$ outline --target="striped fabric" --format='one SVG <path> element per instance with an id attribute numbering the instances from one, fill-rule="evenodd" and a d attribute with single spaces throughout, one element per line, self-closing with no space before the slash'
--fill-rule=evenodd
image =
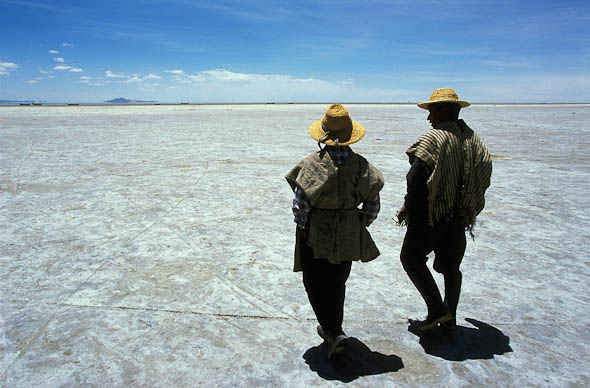
<path id="1" fill-rule="evenodd" d="M 432 224 L 460 216 L 469 232 L 475 223 L 476 216 L 483 210 L 485 203 L 484 193 L 490 184 L 492 169 L 491 157 L 487 148 L 474 131 L 469 128 L 463 120 L 442 122 L 419 138 L 417 142 L 406 151 L 410 158 L 417 157 L 424 161 L 432 170 L 432 174 L 427 182 L 428 190 L 429 223 Z"/>

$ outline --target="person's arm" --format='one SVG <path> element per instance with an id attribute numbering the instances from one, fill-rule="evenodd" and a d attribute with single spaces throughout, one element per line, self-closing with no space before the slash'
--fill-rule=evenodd
<path id="1" fill-rule="evenodd" d="M 416 156 L 413 161 L 410 169 L 407 174 L 407 193 L 405 197 L 405 208 L 408 218 L 408 225 L 428 225 L 428 193 L 427 182 L 432 172 L 427 164 Z"/>
<path id="2" fill-rule="evenodd" d="M 304 192 L 298 185 L 295 189 L 294 194 L 292 209 L 294 216 L 294 220 L 297 225 L 297 227 L 303 230 L 307 230 L 309 227 L 309 217 L 311 210 L 311 205 Z"/>
<path id="3" fill-rule="evenodd" d="M 365 214 L 366 226 L 369 226 L 377 217 L 380 210 L 380 197 L 378 193 L 376 196 L 370 199 L 363 202 L 362 211 Z"/>

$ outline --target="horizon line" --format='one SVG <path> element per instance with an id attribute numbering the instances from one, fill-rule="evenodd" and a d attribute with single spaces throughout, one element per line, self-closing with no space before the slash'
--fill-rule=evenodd
<path id="1" fill-rule="evenodd" d="M 141 106 L 178 105 L 321 105 L 332 104 L 336 102 L 273 102 L 196 102 L 161 102 L 155 101 L 118 103 L 105 102 L 55 102 L 32 100 L 0 100 L 0 106 Z M 581 105 L 590 104 L 590 101 L 586 102 L 472 102 L 471 105 Z M 415 105 L 420 102 L 382 102 L 360 101 L 344 101 L 338 103 L 352 105 Z"/>

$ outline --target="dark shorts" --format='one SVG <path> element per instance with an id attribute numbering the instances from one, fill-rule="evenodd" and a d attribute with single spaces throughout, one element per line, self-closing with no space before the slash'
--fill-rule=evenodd
<path id="1" fill-rule="evenodd" d="M 463 258 L 466 246 L 465 230 L 462 224 L 454 222 L 442 223 L 433 227 L 427 226 L 409 226 L 405 236 L 401 252 L 401 259 L 404 267 L 419 266 L 423 265 L 428 259 L 427 255 L 434 251 L 435 256 L 434 261 L 434 270 L 440 273 L 449 273 L 458 271 Z"/>

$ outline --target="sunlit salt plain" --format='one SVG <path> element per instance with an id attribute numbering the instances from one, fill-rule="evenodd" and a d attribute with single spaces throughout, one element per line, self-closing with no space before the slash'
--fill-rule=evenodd
<path id="1" fill-rule="evenodd" d="M 403 200 L 408 163 L 404 151 L 428 127 L 427 112 L 411 105 L 348 105 L 352 118 L 366 126 L 367 136 L 353 147 L 382 171 L 386 179 L 380 216 L 370 228 L 382 256 L 368 264 L 354 264 L 347 288 L 344 329 L 353 338 L 338 361 L 328 362 L 299 274 L 291 271 L 295 228 L 291 211 L 292 194 L 283 176 L 297 161 L 318 148 L 307 132 L 308 125 L 321 118 L 328 105 L 0 107 L 0 387 L 255 387 L 380 386 L 590 386 L 590 105 L 475 105 L 462 111 L 462 116 L 494 153 L 494 171 L 485 209 L 478 219 L 475 241 L 469 241 L 463 265 L 464 285 L 458 313 L 459 330 L 452 335 L 441 330 L 419 337 L 408 329 L 408 318 L 424 318 L 426 307 L 401 268 L 399 254 L 405 230 L 391 220 Z"/>

